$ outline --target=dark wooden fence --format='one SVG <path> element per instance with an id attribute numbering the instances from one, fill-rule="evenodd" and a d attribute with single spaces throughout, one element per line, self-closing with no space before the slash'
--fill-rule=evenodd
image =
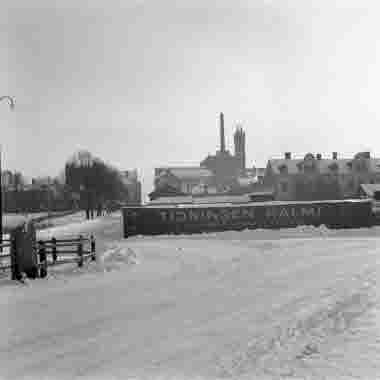
<path id="1" fill-rule="evenodd" d="M 48 272 L 48 267 L 63 264 L 72 263 L 76 263 L 78 267 L 82 267 L 86 261 L 96 261 L 96 242 L 93 235 L 87 237 L 80 235 L 76 237 L 60 239 L 53 238 L 49 240 L 40 240 L 33 246 L 28 248 L 32 251 L 30 254 L 36 257 L 37 266 L 36 271 L 36 277 L 46 277 Z M 19 251 L 25 248 L 20 240 L 18 247 L 17 239 L 4 239 L 0 247 L 0 271 L 5 273 L 10 271 L 12 280 L 18 280 L 22 278 L 19 262 Z"/>
<path id="2" fill-rule="evenodd" d="M 0 270 L 4 272 L 5 271 L 10 270 L 12 265 L 11 254 L 11 241 L 8 239 L 3 239 L 1 244 L 0 245 Z"/>
<path id="3" fill-rule="evenodd" d="M 85 261 L 89 260 L 94 261 L 96 260 L 96 244 L 95 239 L 92 235 L 89 237 L 79 236 L 75 238 L 56 239 L 54 237 L 49 240 L 41 240 L 36 243 L 36 251 L 38 258 L 39 273 L 41 278 L 46 277 L 48 271 L 48 267 L 62 264 L 73 263 L 77 263 L 78 267 L 82 267 Z"/>

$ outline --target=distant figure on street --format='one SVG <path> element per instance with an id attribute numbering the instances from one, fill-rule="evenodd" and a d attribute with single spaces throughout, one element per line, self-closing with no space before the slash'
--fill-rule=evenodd
<path id="1" fill-rule="evenodd" d="M 39 241 L 38 246 L 38 252 L 40 267 L 40 276 L 41 278 L 45 278 L 47 275 L 47 257 L 45 248 L 44 243 L 43 241 Z"/>

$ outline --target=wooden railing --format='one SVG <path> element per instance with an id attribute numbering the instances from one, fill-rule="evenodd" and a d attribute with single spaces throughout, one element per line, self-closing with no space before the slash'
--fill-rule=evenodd
<path id="1" fill-rule="evenodd" d="M 49 240 L 40 240 L 34 245 L 29 246 L 30 254 L 35 256 L 33 260 L 37 263 L 35 277 L 46 277 L 49 266 L 71 263 L 75 263 L 81 268 L 86 261 L 96 261 L 96 243 L 93 234 L 88 237 L 80 235 L 76 237 L 61 239 L 52 238 Z M 10 271 L 12 279 L 19 279 L 23 278 L 22 271 L 18 262 L 20 255 L 19 249 L 26 249 L 21 243 L 17 243 L 15 238 L 10 239 L 4 239 L 0 245 L 0 272 Z"/>
<path id="2" fill-rule="evenodd" d="M 37 242 L 36 247 L 40 277 L 46 277 L 48 267 L 51 266 L 70 263 L 77 263 L 78 267 L 82 267 L 86 260 L 96 261 L 96 244 L 95 239 L 92 234 L 89 238 L 82 235 L 80 235 L 76 238 L 55 239 L 54 237 L 49 240 L 41 240 Z"/>
<path id="3" fill-rule="evenodd" d="M 1 244 L 0 245 L 0 269 L 1 271 L 5 271 L 11 269 L 12 264 L 11 263 L 11 241 L 8 239 L 3 239 Z"/>

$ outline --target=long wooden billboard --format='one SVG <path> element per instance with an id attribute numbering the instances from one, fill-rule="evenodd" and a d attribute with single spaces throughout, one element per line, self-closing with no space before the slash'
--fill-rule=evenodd
<path id="1" fill-rule="evenodd" d="M 135 235 L 146 235 L 180 233 L 195 233 L 211 231 L 236 230 L 251 228 L 277 228 L 294 227 L 300 225 L 325 225 L 331 228 L 342 228 L 365 227 L 373 225 L 373 219 L 370 200 L 344 200 L 338 201 L 290 202 L 262 202 L 242 204 L 187 205 L 178 205 L 127 207 L 123 208 L 124 237 Z"/>

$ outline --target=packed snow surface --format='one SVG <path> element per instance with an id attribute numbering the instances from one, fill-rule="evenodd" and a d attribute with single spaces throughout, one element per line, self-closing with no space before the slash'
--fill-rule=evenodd
<path id="1" fill-rule="evenodd" d="M 282 230 L 259 230 L 175 236 L 137 237 L 121 240 L 121 218 L 117 214 L 91 221 L 70 223 L 39 232 L 40 236 L 95 233 L 99 248 L 98 261 L 78 270 L 72 265 L 60 270 L 51 270 L 47 279 L 29 281 L 24 285 L 3 281 L 0 285 L 1 322 L 4 331 L 0 343 L 0 376 L 6 379 L 260 379 L 300 378 L 323 379 L 380 379 L 379 293 L 377 287 L 380 246 L 380 228 L 352 230 L 329 230 L 325 228 L 302 227 Z"/>

